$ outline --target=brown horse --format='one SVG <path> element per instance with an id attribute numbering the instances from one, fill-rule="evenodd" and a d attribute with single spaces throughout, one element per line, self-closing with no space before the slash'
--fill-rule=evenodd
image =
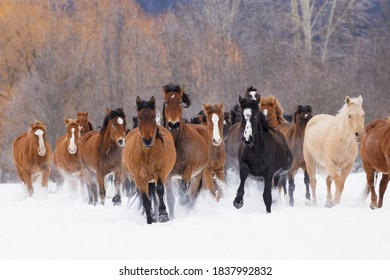
<path id="1" fill-rule="evenodd" d="M 260 104 L 260 108 L 266 117 L 269 126 L 274 128 L 281 124 L 288 122 L 284 119 L 283 114 L 283 109 L 276 97 L 271 95 L 266 97 L 261 97 Z"/>
<path id="2" fill-rule="evenodd" d="M 95 131 L 91 131 L 85 134 L 82 138 L 79 146 L 82 164 L 83 166 L 85 179 L 87 186 L 89 199 L 89 203 L 95 205 L 97 201 L 97 186 L 94 177 L 96 176 L 99 188 L 100 203 L 104 205 L 105 202 L 106 190 L 104 183 L 104 177 L 110 173 L 114 173 L 115 195 L 112 200 L 115 206 L 121 204 L 121 199 L 120 190 L 122 171 L 122 165 L 121 161 L 123 148 L 125 144 L 126 126 L 126 119 L 122 107 L 115 110 L 106 109 L 106 115 L 102 127 L 99 132 Z"/>
<path id="3" fill-rule="evenodd" d="M 206 187 L 216 199 L 218 202 L 221 196 L 221 190 L 214 179 L 214 177 L 218 178 L 221 182 L 225 180 L 225 168 L 226 154 L 224 141 L 223 134 L 223 123 L 224 117 L 223 106 L 222 104 L 214 105 L 204 104 L 203 106 L 207 121 L 206 124 L 209 134 L 211 141 L 211 145 L 210 158 L 208 163 L 203 170 L 203 177 Z"/>
<path id="4" fill-rule="evenodd" d="M 31 125 L 29 131 L 21 135 L 15 139 L 12 145 L 13 158 L 19 176 L 22 181 L 27 187 L 28 195 L 31 197 L 34 191 L 32 183 L 33 185 L 34 176 L 40 174 L 42 177 L 42 187 L 48 189 L 48 180 L 50 172 L 50 167 L 52 159 L 52 151 L 50 145 L 46 139 L 46 126 L 42 123 L 37 121 Z"/>
<path id="5" fill-rule="evenodd" d="M 81 132 L 82 128 L 78 119 L 66 119 L 65 117 L 66 134 L 58 138 L 54 152 L 54 157 L 53 162 L 55 166 L 61 173 L 63 177 L 67 177 L 71 180 L 70 185 L 75 192 L 76 190 L 76 186 L 80 180 L 81 176 L 82 168 L 78 146 L 81 138 Z"/>
<path id="6" fill-rule="evenodd" d="M 136 186 L 141 193 L 144 208 L 147 218 L 147 224 L 157 221 L 152 217 L 151 204 L 151 196 L 155 202 L 156 200 L 155 196 L 157 192 L 158 200 L 158 218 L 159 222 L 165 222 L 169 220 L 164 201 L 164 187 L 168 176 L 172 170 L 176 160 L 176 151 L 172 135 L 167 129 L 161 126 L 156 124 L 156 115 L 155 98 L 153 97 L 148 101 L 143 101 L 137 96 L 136 100 L 138 115 L 138 127 L 128 133 L 126 137 L 126 144 L 123 151 L 122 160 L 125 167 L 129 172 Z"/>
<path id="7" fill-rule="evenodd" d="M 77 121 L 78 121 L 81 128 L 80 131 L 80 135 L 82 136 L 86 133 L 93 130 L 93 127 L 91 123 L 89 122 L 88 117 L 88 112 L 77 112 Z"/>
<path id="8" fill-rule="evenodd" d="M 184 91 L 184 88 L 178 85 L 168 84 L 163 87 L 164 106 L 163 111 L 163 124 L 172 134 L 175 143 L 176 151 L 176 162 L 171 174 L 172 175 L 181 177 L 179 188 L 180 204 L 185 205 L 196 195 L 188 190 L 188 186 L 192 178 L 196 181 L 200 181 L 202 175 L 202 171 L 209 161 L 210 155 L 210 139 L 207 128 L 203 125 L 195 124 L 187 124 L 183 122 L 182 115 L 182 107 L 186 108 L 190 106 L 191 102 L 188 96 Z M 172 197 L 168 196 L 171 201 L 168 203 L 173 204 Z"/>
<path id="9" fill-rule="evenodd" d="M 277 128 L 284 136 L 288 146 L 293 155 L 293 161 L 290 169 L 287 174 L 289 185 L 289 194 L 290 200 L 289 202 L 291 206 L 294 206 L 294 200 L 293 195 L 295 188 L 294 176 L 295 176 L 299 168 L 302 168 L 304 172 L 304 181 L 306 188 L 306 199 L 310 200 L 310 192 L 309 177 L 307 172 L 303 154 L 303 143 L 305 130 L 307 122 L 312 118 L 312 110 L 311 106 L 307 105 L 306 106 L 298 105 L 297 109 L 294 114 L 294 123 L 285 123 L 277 126 Z M 282 182 L 284 189 L 286 181 L 284 177 L 283 179 L 279 181 L 279 187 Z"/>
<path id="10" fill-rule="evenodd" d="M 390 116 L 387 120 L 381 119 L 377 119 L 369 123 L 365 128 L 365 132 L 363 135 L 360 150 L 361 157 L 363 162 L 363 166 L 366 174 L 367 182 L 367 186 L 363 198 L 365 199 L 371 191 L 371 200 L 370 207 L 373 209 L 382 207 L 384 194 L 388 185 L 390 173 L 390 157 L 389 159 L 390 151 Z M 377 201 L 377 195 L 375 191 L 375 176 L 378 172 L 382 173 L 382 178 L 380 182 L 379 193 L 379 201 Z"/>

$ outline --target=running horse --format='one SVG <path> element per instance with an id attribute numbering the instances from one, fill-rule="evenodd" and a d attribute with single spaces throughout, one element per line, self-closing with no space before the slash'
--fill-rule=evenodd
<path id="1" fill-rule="evenodd" d="M 180 177 L 178 191 L 180 199 L 180 204 L 184 205 L 195 198 L 195 193 L 188 188 L 190 181 L 195 180 L 194 185 L 191 181 L 191 185 L 199 186 L 202 176 L 202 171 L 209 161 L 210 155 L 210 139 L 207 127 L 199 124 L 185 124 L 182 118 L 182 109 L 187 108 L 191 105 L 191 101 L 182 86 L 171 84 L 163 86 L 164 109 L 163 107 L 163 126 L 167 128 L 172 134 L 175 143 L 176 151 L 176 163 L 170 175 Z M 167 193 L 172 209 L 173 197 Z"/>
<path id="2" fill-rule="evenodd" d="M 270 127 L 277 127 L 277 126 L 287 122 L 284 118 L 283 115 L 284 111 L 278 100 L 275 96 L 271 95 L 266 97 L 261 97 L 260 104 L 261 111 L 263 112 L 266 117 L 268 123 Z"/>
<path id="3" fill-rule="evenodd" d="M 165 185 L 168 176 L 172 170 L 176 161 L 176 151 L 172 135 L 167 129 L 157 124 L 156 119 L 156 110 L 155 99 L 152 95 L 150 101 L 141 100 L 138 95 L 136 101 L 138 116 L 138 126 L 134 130 L 130 131 L 126 137 L 126 144 L 123 151 L 122 160 L 124 165 L 141 194 L 143 205 L 147 218 L 147 223 L 157 222 L 156 215 L 152 215 L 151 197 L 155 203 L 155 211 L 158 204 L 158 222 L 167 222 L 169 219 L 164 200 Z M 158 197 L 158 202 L 156 198 L 156 192 Z"/>
<path id="4" fill-rule="evenodd" d="M 46 126 L 42 123 L 38 121 L 31 124 L 29 130 L 25 133 L 17 137 L 12 144 L 12 150 L 14 163 L 21 181 L 26 185 L 28 194 L 31 197 L 34 191 L 33 186 L 33 182 L 36 175 L 41 175 L 42 183 L 42 187 L 48 189 L 48 181 L 51 169 L 52 153 L 51 147 L 46 138 Z"/>
<path id="5" fill-rule="evenodd" d="M 88 112 L 77 112 L 77 121 L 78 121 L 81 128 L 80 131 L 80 135 L 82 136 L 86 133 L 93 130 L 93 126 L 92 125 L 88 119 Z"/>
<path id="6" fill-rule="evenodd" d="M 242 207 L 244 203 L 245 185 L 246 180 L 249 175 L 257 177 L 262 177 L 264 181 L 263 200 L 265 204 L 267 213 L 271 213 L 272 197 L 272 181 L 275 176 L 283 176 L 291 166 L 292 160 L 292 155 L 282 134 L 277 130 L 270 127 L 259 107 L 259 96 L 256 100 L 239 97 L 242 114 L 241 132 L 242 138 L 242 142 L 240 145 L 238 154 L 239 162 L 239 168 L 240 184 L 237 190 L 236 196 L 233 202 L 234 207 L 238 209 Z"/>
<path id="7" fill-rule="evenodd" d="M 223 138 L 223 129 L 224 113 L 222 104 L 213 105 L 207 104 L 203 104 L 206 120 L 205 124 L 208 130 L 211 143 L 210 158 L 208 163 L 203 170 L 203 178 L 205 186 L 215 198 L 219 202 L 221 195 L 221 189 L 214 178 L 216 178 L 221 181 L 225 181 L 225 167 L 226 155 L 225 146 Z"/>
<path id="8" fill-rule="evenodd" d="M 64 177 L 68 177 L 70 180 L 70 185 L 73 191 L 76 192 L 76 187 L 82 177 L 82 166 L 80 158 L 80 153 L 78 147 L 81 137 L 81 132 L 83 128 L 80 125 L 80 121 L 76 119 L 69 119 L 65 118 L 64 120 L 66 128 L 66 134 L 58 138 L 54 152 L 53 164 L 61 173 Z"/>
<path id="9" fill-rule="evenodd" d="M 110 173 L 114 173 L 115 195 L 112 200 L 115 205 L 121 205 L 121 196 L 120 191 L 122 171 L 122 150 L 125 145 L 126 127 L 126 118 L 122 108 L 111 110 L 107 108 L 103 124 L 100 131 L 91 131 L 85 134 L 81 139 L 79 146 L 84 175 L 87 186 L 89 200 L 88 203 L 95 205 L 98 200 L 97 193 L 97 189 L 99 186 L 99 191 L 100 203 L 104 206 L 106 194 L 106 189 L 104 183 L 104 177 Z M 97 180 L 98 186 L 96 185 L 95 176 Z"/>
<path id="10" fill-rule="evenodd" d="M 312 107 L 308 105 L 304 106 L 298 105 L 293 117 L 294 121 L 293 123 L 288 122 L 278 125 L 277 128 L 284 136 L 286 140 L 288 146 L 293 155 L 293 160 L 292 165 L 288 172 L 287 176 L 289 185 L 288 194 L 289 192 L 289 200 L 290 206 L 294 206 L 294 198 L 295 184 L 294 177 L 300 167 L 304 173 L 304 183 L 306 187 L 306 199 L 310 201 L 310 194 L 309 177 L 307 172 L 303 154 L 303 144 L 305 129 L 308 122 L 312 117 Z M 279 189 L 282 183 L 285 194 L 286 194 L 286 177 L 279 179 Z"/>
<path id="11" fill-rule="evenodd" d="M 326 208 L 340 203 L 340 199 L 344 188 L 345 180 L 351 171 L 354 162 L 358 154 L 358 142 L 360 142 L 364 131 L 364 111 L 362 107 L 363 101 L 362 97 L 355 98 L 345 97 L 345 103 L 339 112 L 335 115 L 320 114 L 313 117 L 308 122 L 306 127 L 303 145 L 303 152 L 307 170 L 310 180 L 310 185 L 312 193 L 312 204 L 317 205 L 316 188 L 316 168 L 317 164 L 324 166 L 328 175 L 326 179 L 327 191 Z M 336 187 L 334 197 L 332 200 L 331 184 L 334 179 Z"/>
<path id="12" fill-rule="evenodd" d="M 360 154 L 362 159 L 364 170 L 366 174 L 367 184 L 365 191 L 362 198 L 365 200 L 369 193 L 371 193 L 371 200 L 370 207 L 373 209 L 382 207 L 384 194 L 386 190 L 389 181 L 390 171 L 390 116 L 386 119 L 377 119 L 369 123 L 366 127 L 362 139 L 360 149 Z M 376 176 L 378 172 L 382 173 L 382 177 L 379 188 L 379 201 L 375 190 L 375 184 L 374 184 Z"/>

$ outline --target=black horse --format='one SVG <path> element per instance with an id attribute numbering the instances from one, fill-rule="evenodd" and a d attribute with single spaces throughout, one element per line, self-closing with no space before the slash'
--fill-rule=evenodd
<path id="1" fill-rule="evenodd" d="M 282 134 L 274 129 L 269 127 L 266 118 L 259 109 L 259 96 L 256 100 L 239 97 L 242 115 L 241 130 L 242 140 L 238 152 L 239 164 L 240 184 L 235 198 L 232 204 L 238 209 L 243 206 L 244 187 L 246 179 L 250 175 L 258 177 L 263 177 L 264 183 L 263 199 L 266 206 L 266 212 L 271 214 L 272 194 L 272 180 L 275 175 L 285 175 L 291 166 L 292 160 L 292 155 Z"/>

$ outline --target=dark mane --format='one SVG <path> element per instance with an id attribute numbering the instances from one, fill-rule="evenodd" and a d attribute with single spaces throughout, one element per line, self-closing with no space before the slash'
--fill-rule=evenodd
<path id="1" fill-rule="evenodd" d="M 154 102 L 146 101 L 142 100 L 144 101 L 141 101 L 141 102 L 137 104 L 137 111 L 139 111 L 146 108 L 153 109 L 151 110 L 155 111 L 156 107 Z"/>
<path id="2" fill-rule="evenodd" d="M 163 91 L 166 92 L 179 92 L 177 93 L 181 92 L 181 86 L 179 85 L 174 85 L 173 83 L 169 83 L 169 84 L 163 86 Z"/>
<path id="3" fill-rule="evenodd" d="M 248 87 L 247 90 L 248 94 L 250 91 L 256 91 L 257 93 L 257 89 L 252 86 L 250 87 Z"/>
<path id="4" fill-rule="evenodd" d="M 109 115 L 107 114 L 104 119 L 103 124 L 100 130 L 100 134 L 104 134 L 107 127 L 109 121 L 114 118 L 117 117 L 121 117 L 125 119 L 125 115 L 122 108 L 118 108 L 116 109 L 111 111 Z"/>

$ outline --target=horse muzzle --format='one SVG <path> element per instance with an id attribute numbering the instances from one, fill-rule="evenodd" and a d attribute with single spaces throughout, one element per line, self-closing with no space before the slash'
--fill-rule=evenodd
<path id="1" fill-rule="evenodd" d="M 120 147 L 124 147 L 125 145 L 125 140 L 126 139 L 122 138 L 118 140 L 118 146 Z"/>
<path id="2" fill-rule="evenodd" d="M 145 148 L 148 149 L 152 147 L 153 146 L 154 138 L 152 137 L 148 139 L 144 138 L 142 138 L 142 142 Z"/>
<path id="3" fill-rule="evenodd" d="M 245 137 L 242 137 L 242 142 L 243 142 L 245 146 L 250 147 L 254 146 L 253 145 L 253 137 L 251 136 L 249 136 L 247 140 Z"/>
<path id="4" fill-rule="evenodd" d="M 77 150 L 77 147 L 74 148 L 72 147 L 73 148 L 69 147 L 68 150 L 69 153 L 73 155 L 76 154 Z"/>
<path id="5" fill-rule="evenodd" d="M 356 142 L 360 143 L 361 142 L 361 138 L 363 138 L 360 136 L 362 135 L 357 132 L 356 131 L 354 137 Z"/>
<path id="6" fill-rule="evenodd" d="M 38 155 L 43 157 L 44 156 L 46 155 L 46 149 L 44 148 L 38 148 L 37 153 L 38 151 Z"/>
<path id="7" fill-rule="evenodd" d="M 214 146 L 218 146 L 222 143 L 222 139 L 221 138 L 215 139 L 213 137 L 212 141 Z"/>
<path id="8" fill-rule="evenodd" d="M 168 122 L 168 129 L 171 131 L 177 131 L 179 129 L 180 125 L 180 123 L 178 122 L 172 123 L 174 122 Z"/>

